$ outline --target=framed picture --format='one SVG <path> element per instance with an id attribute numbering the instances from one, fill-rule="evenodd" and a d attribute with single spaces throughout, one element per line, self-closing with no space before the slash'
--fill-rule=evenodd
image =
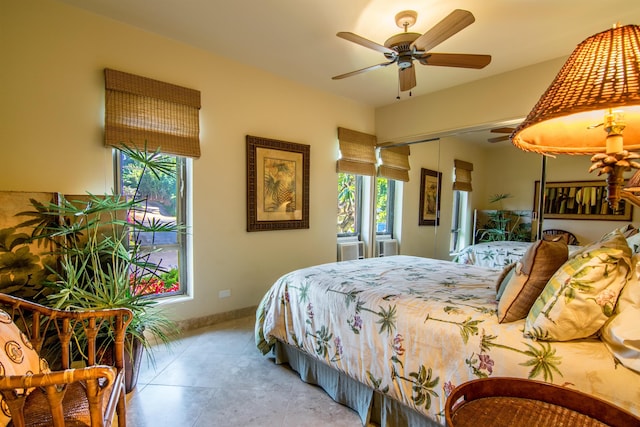
<path id="1" fill-rule="evenodd" d="M 421 171 L 420 198 L 419 221 L 419 225 L 431 225 L 435 226 L 439 225 L 440 202 L 442 173 L 422 168 Z"/>
<path id="2" fill-rule="evenodd" d="M 624 200 L 620 201 L 618 211 L 613 211 L 607 202 L 607 186 L 606 181 L 584 181 L 550 182 L 545 183 L 543 215 L 545 219 L 568 219 L 591 220 L 609 220 L 632 221 L 632 205 Z M 540 181 L 535 181 L 533 211 L 537 213 L 540 188 Z"/>
<path id="3" fill-rule="evenodd" d="M 310 146 L 306 145 L 246 135 L 247 155 L 247 232 L 260 231 L 294 229 L 309 229 L 309 184 Z"/>

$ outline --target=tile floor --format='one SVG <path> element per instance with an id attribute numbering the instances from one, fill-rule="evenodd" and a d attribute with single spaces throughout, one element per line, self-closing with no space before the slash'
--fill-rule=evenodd
<path id="1" fill-rule="evenodd" d="M 152 368 L 143 357 L 143 364 L 136 389 L 128 395 L 127 423 L 132 427 L 195 426 L 199 427 L 220 426 L 321 426 L 352 427 L 361 426 L 360 419 L 354 411 L 333 401 L 321 388 L 303 383 L 296 373 L 286 366 L 275 365 L 272 358 L 262 356 L 255 346 L 253 332 L 254 320 L 252 316 L 186 332 L 168 351 L 161 345 L 156 352 L 156 369 Z"/>

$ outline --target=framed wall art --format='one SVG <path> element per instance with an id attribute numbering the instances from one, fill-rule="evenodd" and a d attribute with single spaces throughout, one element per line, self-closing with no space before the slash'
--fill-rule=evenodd
<path id="1" fill-rule="evenodd" d="M 419 225 L 431 225 L 435 226 L 439 225 L 440 202 L 441 190 L 442 173 L 422 168 L 421 171 L 420 197 L 419 220 Z"/>
<path id="2" fill-rule="evenodd" d="M 543 214 L 545 219 L 568 219 L 591 220 L 609 220 L 632 221 L 632 205 L 624 200 L 620 201 L 619 209 L 614 212 L 608 204 L 606 181 L 578 181 L 556 182 L 546 182 L 544 194 L 544 205 Z M 538 213 L 538 204 L 540 188 L 540 181 L 535 181 L 533 211 Z"/>
<path id="3" fill-rule="evenodd" d="M 301 144 L 270 139 L 247 135 L 246 139 L 247 157 L 247 231 L 261 231 L 309 228 L 309 182 L 310 146 Z"/>

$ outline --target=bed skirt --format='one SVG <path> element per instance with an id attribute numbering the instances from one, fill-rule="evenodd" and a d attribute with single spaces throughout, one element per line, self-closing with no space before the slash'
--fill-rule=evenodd
<path id="1" fill-rule="evenodd" d="M 363 425 L 378 425 L 382 427 L 403 427 L 410 426 L 441 427 L 441 425 L 401 403 L 382 394 L 315 359 L 307 355 L 294 347 L 277 340 L 273 350 L 276 364 L 287 363 L 297 373 L 304 382 L 320 386 L 333 400 L 354 410 L 358 413 Z"/>

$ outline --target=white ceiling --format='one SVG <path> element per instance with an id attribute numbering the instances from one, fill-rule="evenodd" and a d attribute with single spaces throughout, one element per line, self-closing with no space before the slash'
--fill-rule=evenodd
<path id="1" fill-rule="evenodd" d="M 569 55 L 577 44 L 592 34 L 608 29 L 617 22 L 624 24 L 640 24 L 640 1 L 635 0 L 267 0 L 58 0 L 63 2 L 215 53 L 313 87 L 377 107 L 397 102 L 398 89 L 397 68 L 393 65 L 340 80 L 331 80 L 333 76 L 387 61 L 382 54 L 336 37 L 337 31 L 350 31 L 382 45 L 389 36 L 402 31 L 395 25 L 394 16 L 398 11 L 409 9 L 418 11 L 418 19 L 411 31 L 423 33 L 455 9 L 467 9 L 475 15 L 475 22 L 435 48 L 433 52 L 491 54 L 493 60 L 485 69 L 479 70 L 424 66 L 417 64 L 417 85 L 412 91 L 412 96 L 418 96 L 547 60 Z M 408 99 L 409 93 L 403 92 L 400 99 Z"/>

